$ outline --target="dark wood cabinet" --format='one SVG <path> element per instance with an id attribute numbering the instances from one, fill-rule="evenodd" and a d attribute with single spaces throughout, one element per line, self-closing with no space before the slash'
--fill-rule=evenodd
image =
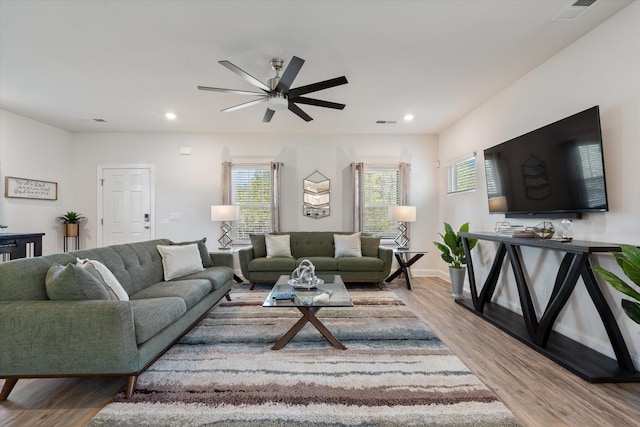
<path id="1" fill-rule="evenodd" d="M 0 233 L 0 261 L 6 261 L 14 259 L 39 256 L 42 256 L 42 237 L 46 233 Z"/>

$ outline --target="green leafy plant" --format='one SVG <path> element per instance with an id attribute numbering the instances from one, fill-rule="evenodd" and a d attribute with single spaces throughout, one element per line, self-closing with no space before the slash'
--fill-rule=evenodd
<path id="1" fill-rule="evenodd" d="M 621 245 L 622 252 L 613 253 L 617 263 L 625 274 L 635 285 L 640 287 L 640 249 L 631 245 Z M 592 270 L 596 271 L 601 278 L 610 284 L 613 288 L 637 301 L 640 301 L 640 293 L 615 274 L 599 266 L 593 266 Z M 640 325 L 640 303 L 626 299 L 622 299 L 621 305 L 627 316 Z"/>
<path id="2" fill-rule="evenodd" d="M 0 224 L 0 229 L 4 229 L 8 227 L 8 226 Z"/>
<path id="3" fill-rule="evenodd" d="M 462 224 L 457 234 L 449 224 L 445 222 L 444 224 L 445 234 L 439 233 L 444 243 L 433 241 L 434 245 L 442 252 L 441 256 L 444 261 L 448 263 L 450 267 L 456 268 L 460 268 L 467 263 L 462 244 L 462 239 L 458 233 L 461 232 L 469 232 L 469 223 Z M 477 243 L 477 239 L 468 239 L 469 250 L 473 249 Z"/>
<path id="4" fill-rule="evenodd" d="M 86 219 L 85 217 L 80 214 L 73 211 L 70 211 L 65 214 L 56 218 L 58 219 L 56 220 L 60 221 L 65 224 L 79 224 L 82 220 Z"/>

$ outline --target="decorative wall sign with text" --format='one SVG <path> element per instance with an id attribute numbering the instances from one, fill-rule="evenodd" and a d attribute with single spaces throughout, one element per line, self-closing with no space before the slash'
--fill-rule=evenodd
<path id="1" fill-rule="evenodd" d="M 45 181 L 5 176 L 5 197 L 10 198 L 36 199 L 49 200 L 57 200 L 58 193 L 57 184 L 56 182 Z"/>

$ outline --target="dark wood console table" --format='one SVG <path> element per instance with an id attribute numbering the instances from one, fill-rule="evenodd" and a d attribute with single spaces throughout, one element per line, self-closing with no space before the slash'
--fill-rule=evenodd
<path id="1" fill-rule="evenodd" d="M 25 258 L 27 257 L 42 256 L 42 237 L 46 233 L 0 233 L 0 260 L 5 260 L 5 254 L 9 260 L 10 259 Z"/>
<path id="2" fill-rule="evenodd" d="M 461 232 L 467 262 L 471 299 L 458 299 L 456 302 L 582 378 L 592 383 L 615 382 L 640 382 L 640 373 L 635 369 L 623 337 L 611 310 L 594 277 L 588 254 L 596 253 L 619 252 L 621 248 L 616 244 L 582 241 L 562 242 L 548 239 L 503 237 L 492 233 L 467 233 Z M 557 332 L 552 329 L 558 316 L 568 301 L 580 277 L 581 277 L 607 333 L 617 360 L 611 358 Z M 524 272 L 520 252 L 520 246 L 535 247 L 564 253 L 547 306 L 538 321 Z M 491 302 L 505 257 L 507 255 L 514 275 L 522 311 L 522 315 Z M 479 293 L 468 244 L 468 238 L 498 242 L 498 248 L 488 276 Z"/>

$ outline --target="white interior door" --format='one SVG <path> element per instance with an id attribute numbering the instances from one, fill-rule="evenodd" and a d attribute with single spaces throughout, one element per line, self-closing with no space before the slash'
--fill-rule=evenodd
<path id="1" fill-rule="evenodd" d="M 152 172 L 150 167 L 115 168 L 103 167 L 101 179 L 102 197 L 101 221 L 102 229 L 102 246 L 143 241 L 153 238 L 154 232 L 152 213 Z"/>

